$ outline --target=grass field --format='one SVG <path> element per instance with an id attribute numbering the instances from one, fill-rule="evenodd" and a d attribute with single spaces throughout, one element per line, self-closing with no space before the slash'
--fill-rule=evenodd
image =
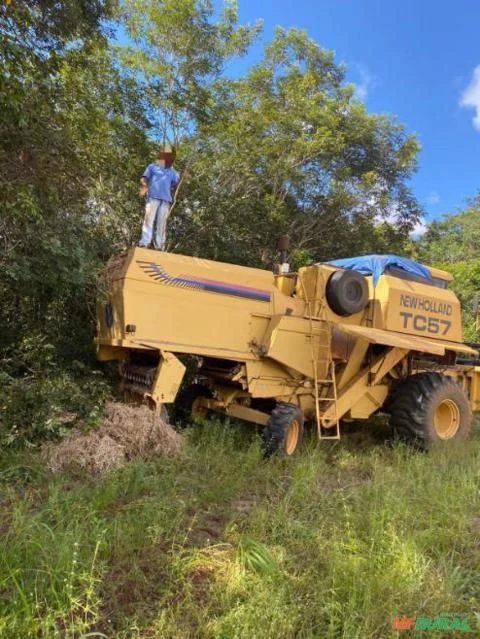
<path id="1" fill-rule="evenodd" d="M 46 471 L 38 454 L 3 455 L 1 462 L 0 636 L 8 639 L 33 637 L 186 638 L 200 637 L 261 639 L 314 637 L 355 639 L 419 636 L 452 637 L 453 631 L 401 633 L 391 628 L 394 616 L 466 613 L 473 633 L 459 632 L 458 636 L 479 636 L 476 612 L 480 612 L 480 439 L 476 434 L 468 444 L 439 449 L 425 455 L 401 446 L 389 447 L 375 428 L 345 435 L 342 441 L 317 443 L 314 437 L 307 438 L 303 453 L 295 460 L 263 459 L 258 437 L 246 428 L 210 423 L 196 426 L 185 432 L 185 446 L 176 458 L 134 462 L 98 481 L 75 473 L 54 477 Z"/>

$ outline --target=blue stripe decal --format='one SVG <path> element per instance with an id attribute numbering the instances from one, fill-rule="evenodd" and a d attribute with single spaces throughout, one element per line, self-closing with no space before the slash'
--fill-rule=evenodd
<path id="1" fill-rule="evenodd" d="M 193 277 L 175 277 L 170 275 L 157 263 L 140 260 L 136 260 L 143 271 L 153 279 L 166 285 L 212 292 L 265 302 L 269 302 L 271 297 L 270 293 L 266 291 L 237 286 L 232 284 L 198 280 Z"/>

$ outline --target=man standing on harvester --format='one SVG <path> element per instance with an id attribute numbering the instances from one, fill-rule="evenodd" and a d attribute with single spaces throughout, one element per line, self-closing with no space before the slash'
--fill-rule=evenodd
<path id="1" fill-rule="evenodd" d="M 172 191 L 179 185 L 179 176 L 173 167 L 175 151 L 172 147 L 166 146 L 159 153 L 156 162 L 148 165 L 140 180 L 141 184 L 140 191 L 141 196 L 147 195 L 145 214 L 139 246 L 148 248 L 151 244 L 155 222 L 156 220 L 156 231 L 154 241 L 154 248 L 158 250 L 165 250 L 166 226 L 172 200 Z"/>

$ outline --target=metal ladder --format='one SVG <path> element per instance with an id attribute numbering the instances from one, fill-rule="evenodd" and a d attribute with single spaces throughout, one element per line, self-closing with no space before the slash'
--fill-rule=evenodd
<path id="1" fill-rule="evenodd" d="M 333 358 L 331 357 L 325 360 L 319 360 L 315 358 L 313 360 L 315 391 L 316 413 L 318 438 L 321 440 L 336 440 L 340 439 L 340 423 L 337 411 L 337 391 Z M 332 432 L 332 434 L 326 435 L 322 433 L 322 428 L 321 419 L 326 410 L 331 407 L 333 401 L 334 417 L 335 421 L 333 426 L 328 428 L 328 432 Z M 326 365 L 328 376 L 324 379 L 318 379 L 318 364 L 323 361 Z M 322 391 L 327 390 L 326 397 L 319 392 L 319 387 Z M 320 410 L 320 403 L 324 403 L 324 409 Z"/>
<path id="2" fill-rule="evenodd" d="M 337 411 L 337 391 L 334 362 L 332 357 L 331 344 L 332 329 L 326 318 L 325 307 L 325 302 L 324 298 L 311 300 L 308 297 L 305 285 L 302 281 L 308 315 L 310 330 L 310 339 L 313 375 L 317 430 L 319 440 L 340 440 L 340 422 Z M 327 430 L 333 430 L 333 435 L 322 435 L 322 416 L 333 402 L 335 425 Z M 318 315 L 313 316 L 315 301 L 320 305 Z M 325 346 L 321 345 L 319 336 L 323 333 L 326 337 Z M 321 321 L 321 326 L 314 329 L 313 319 Z M 319 379 L 319 367 L 322 363 L 322 370 L 325 377 Z M 317 357 L 321 350 L 325 351 L 327 357 L 321 358 Z M 316 335 L 319 341 L 317 350 L 314 343 Z"/>

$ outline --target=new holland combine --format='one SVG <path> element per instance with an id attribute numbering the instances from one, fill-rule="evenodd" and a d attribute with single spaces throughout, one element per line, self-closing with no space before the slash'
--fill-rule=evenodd
<path id="1" fill-rule="evenodd" d="M 363 420 L 378 412 L 387 413 L 396 436 L 426 449 L 434 442 L 468 438 L 472 412 L 480 407 L 479 370 L 473 364 L 476 351 L 463 343 L 460 302 L 448 286 L 451 274 L 394 256 L 372 256 L 299 268 L 298 273 L 280 273 L 135 247 L 123 255 L 111 259 L 105 270 L 103 292 L 98 304 L 97 354 L 100 360 L 119 360 L 123 390 L 149 402 L 157 411 L 164 404 L 177 403 L 179 413 L 186 418 L 218 412 L 263 426 L 266 451 L 294 455 L 302 442 L 304 422 L 314 422 L 320 439 L 339 439 L 341 420 Z M 184 355 L 194 356 L 198 367 L 194 382 L 180 391 L 185 372 Z M 457 363 L 458 353 L 466 363 Z"/>

